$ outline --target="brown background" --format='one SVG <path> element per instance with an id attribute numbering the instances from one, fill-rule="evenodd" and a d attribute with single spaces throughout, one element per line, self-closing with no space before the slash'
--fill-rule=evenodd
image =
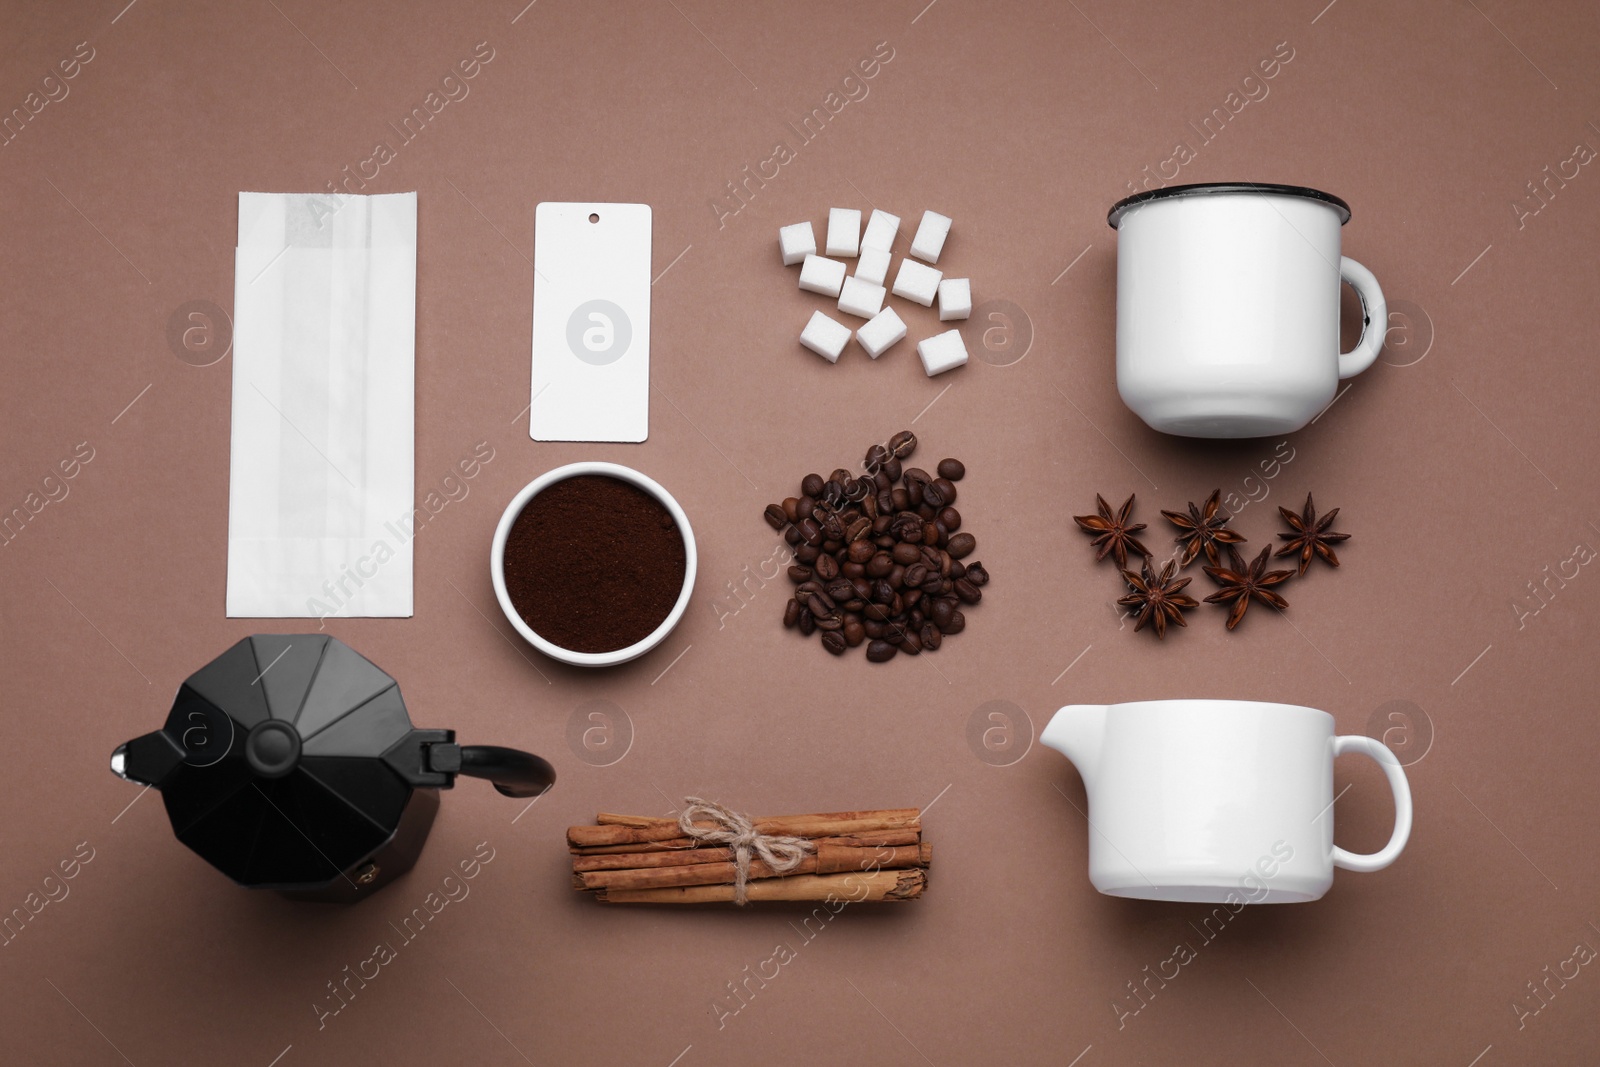
<path id="1" fill-rule="evenodd" d="M 18 106 L 84 40 L 95 57 L 0 155 L 5 224 L 0 502 L 9 511 L 82 441 L 94 460 L 0 552 L 0 687 L 11 748 L 0 792 L 0 909 L 16 908 L 81 841 L 95 857 L 0 955 L 7 1063 L 724 1063 L 747 1062 L 1470 1064 L 1589 1062 L 1600 1054 L 1600 975 L 1588 966 L 1519 1024 L 1515 1002 L 1584 943 L 1599 947 L 1593 568 L 1576 562 L 1600 545 L 1594 422 L 1598 176 L 1589 165 L 1518 226 L 1526 184 L 1600 138 L 1593 5 L 1499 0 L 1332 3 L 983 5 L 967 0 L 785 9 L 716 2 L 320 6 L 299 0 L 213 4 L 6 4 L 0 107 Z M 236 890 L 174 840 L 158 803 L 106 772 L 113 745 L 158 725 L 179 680 L 241 635 L 306 623 L 224 619 L 230 361 L 167 339 L 189 301 L 231 307 L 237 192 L 317 190 L 355 164 L 481 40 L 495 57 L 368 188 L 420 192 L 416 471 L 420 498 L 481 440 L 496 457 L 418 538 L 414 619 L 331 622 L 328 629 L 400 677 L 416 722 L 549 754 L 562 781 L 530 811 L 470 781 L 450 795 L 417 870 L 356 910 L 324 910 Z M 1344 249 L 1378 274 L 1394 313 L 1385 357 L 1291 444 L 1294 460 L 1261 480 L 1277 441 L 1197 444 L 1148 432 L 1117 400 L 1112 373 L 1115 242 L 1104 212 L 1282 42 L 1294 56 L 1179 178 L 1309 183 L 1351 202 Z M 1083 787 L 1064 759 L 1026 742 L 1062 703 L 1196 695 L 1289 700 L 1329 709 L 1343 732 L 1384 734 L 1408 762 L 1418 821 L 1407 853 L 1385 873 L 1342 874 L 1321 903 L 1246 910 L 1208 945 L 1193 930 L 1207 908 L 1109 900 L 1087 884 Z M 833 660 L 779 627 L 783 582 L 729 591 L 774 552 L 760 508 L 912 423 L 929 458 L 964 457 L 961 505 L 995 579 L 965 634 L 923 660 Z M 604 810 L 661 813 L 694 792 L 763 813 L 928 804 L 938 855 L 928 897 L 904 908 L 852 908 L 803 945 L 790 912 L 604 910 L 568 890 L 561 828 Z M 539 471 L 583 457 L 626 461 L 665 482 L 696 523 L 701 574 L 686 622 L 646 660 L 601 674 L 562 669 L 511 639 L 487 580 L 488 541 L 504 502 Z M 537 201 L 642 200 L 655 207 L 651 440 L 641 446 L 534 445 L 526 435 L 532 225 Z M 1209 606 L 1162 646 L 1116 619 L 1114 574 L 1095 563 L 1069 516 L 1137 490 L 1145 520 L 1220 487 L 1252 502 L 1236 524 L 1258 543 L 1310 489 L 1352 535 L 1340 568 L 1288 586 L 1289 614 L 1254 612 L 1232 636 Z M 965 327 L 973 363 L 929 382 L 906 342 L 875 364 L 854 348 L 832 367 L 795 343 L 814 299 L 777 262 L 777 226 L 876 203 L 913 221 L 931 207 L 956 220 L 941 268 L 971 277 L 982 315 Z M 483 840 L 496 858 L 421 937 L 319 1032 L 312 1004 Z M 1376 849 L 1390 828 L 1389 794 L 1370 764 L 1339 761 L 1338 841 Z M 894 56 L 811 144 L 789 130 L 883 40 Z M 719 1031 L 712 1003 L 784 940 L 798 957 Z M 1183 940 L 1199 956 L 1120 1029 L 1116 1003 Z M 797 156 L 722 223 L 710 202 L 783 140 Z M 1010 702 L 1011 748 L 970 746 L 968 722 L 990 701 Z M 597 699 L 612 702 L 609 744 L 568 742 Z"/>

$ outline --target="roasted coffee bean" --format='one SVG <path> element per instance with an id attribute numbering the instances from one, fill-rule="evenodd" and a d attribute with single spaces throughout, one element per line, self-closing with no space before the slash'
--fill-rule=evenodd
<path id="1" fill-rule="evenodd" d="M 875 553 L 875 547 L 871 541 L 863 539 L 851 542 L 847 549 L 847 557 L 849 561 L 860 564 L 868 561 Z"/>
<path id="2" fill-rule="evenodd" d="M 904 566 L 908 566 L 917 562 L 922 557 L 916 543 L 901 542 L 893 547 L 892 554 L 893 561 Z M 920 529 L 917 536 L 920 540 Z"/>
<path id="3" fill-rule="evenodd" d="M 925 596 L 937 596 L 941 594 L 943 590 L 943 581 L 935 574 L 931 574 L 926 580 L 917 587 Z"/>
<path id="4" fill-rule="evenodd" d="M 852 478 L 851 472 L 843 468 L 837 468 L 828 476 L 828 480 L 840 483 L 841 487 Z"/>
<path id="5" fill-rule="evenodd" d="M 873 603 L 887 605 L 893 602 L 895 595 L 895 588 L 886 580 L 880 579 L 872 584 L 869 598 Z"/>
<path id="6" fill-rule="evenodd" d="M 863 599 L 870 599 L 873 585 L 873 581 L 864 577 L 855 577 L 851 579 L 851 584 L 854 590 L 854 595 Z"/>
<path id="7" fill-rule="evenodd" d="M 948 630 L 948 624 L 952 614 L 956 607 L 956 603 L 946 598 L 940 597 L 932 600 L 931 605 L 928 609 L 929 618 L 942 630 Z"/>
<path id="8" fill-rule="evenodd" d="M 922 647 L 919 635 L 915 631 L 908 629 L 904 633 L 899 645 L 901 651 L 911 655 L 917 655 L 921 653 Z"/>
<path id="9" fill-rule="evenodd" d="M 880 578 L 888 574 L 894 565 L 893 559 L 888 553 L 879 551 L 865 564 L 868 577 Z"/>
<path id="10" fill-rule="evenodd" d="M 882 489 L 875 495 L 875 503 L 879 513 L 879 521 L 888 516 L 892 516 L 896 510 L 895 495 L 896 490 Z M 903 493 L 903 489 L 897 491 Z"/>
<path id="11" fill-rule="evenodd" d="M 921 541 L 922 524 L 915 514 L 910 512 L 901 512 L 894 517 L 888 532 L 896 539 L 902 541 L 909 541 L 915 544 Z"/>
<path id="12" fill-rule="evenodd" d="M 825 585 L 825 592 L 837 603 L 855 599 L 857 595 L 854 585 L 847 579 L 835 577 Z"/>
<path id="13" fill-rule="evenodd" d="M 764 518 L 773 529 L 781 529 L 787 524 L 788 519 L 782 504 L 769 504 L 764 511 Z"/>
<path id="14" fill-rule="evenodd" d="M 832 555 L 840 552 L 843 548 L 842 541 L 826 540 L 820 547 L 823 553 Z"/>
<path id="15" fill-rule="evenodd" d="M 781 506 L 784 512 L 787 522 L 792 523 L 798 521 L 799 517 L 798 510 L 799 498 L 795 497 L 789 497 L 784 500 Z"/>
<path id="16" fill-rule="evenodd" d="M 866 487 L 866 495 L 862 501 L 862 509 L 864 516 L 870 519 L 875 519 L 879 513 L 876 492 L 876 488 L 863 479 L 861 484 Z"/>
<path id="17" fill-rule="evenodd" d="M 863 610 L 863 614 L 866 619 L 873 620 L 881 623 L 887 621 L 891 616 L 888 605 L 873 602 L 866 605 Z"/>
<path id="18" fill-rule="evenodd" d="M 802 496 L 817 498 L 821 496 L 824 484 L 824 480 L 820 474 L 810 473 L 803 478 L 800 484 L 800 489 Z"/>
<path id="19" fill-rule="evenodd" d="M 821 640 L 822 647 L 830 653 L 836 656 L 842 656 L 847 649 L 848 642 L 841 632 L 831 631 L 823 634 Z"/>
<path id="20" fill-rule="evenodd" d="M 853 579 L 865 576 L 865 568 L 862 563 L 852 562 L 847 562 L 841 565 L 841 575 Z"/>
<path id="21" fill-rule="evenodd" d="M 851 477 L 843 483 L 845 499 L 851 502 L 861 502 L 873 491 L 867 480 Z"/>
<path id="22" fill-rule="evenodd" d="M 965 470 L 964 464 L 959 460 L 952 458 L 947 458 L 939 461 L 937 467 L 938 475 L 953 482 L 961 480 L 964 476 Z"/>
<path id="23" fill-rule="evenodd" d="M 809 610 L 801 608 L 798 618 L 798 629 L 805 636 L 809 637 L 816 631 L 816 623 L 814 618 Z"/>
<path id="24" fill-rule="evenodd" d="M 918 516 L 922 521 L 926 522 L 934 520 L 937 515 L 937 510 L 925 502 L 915 509 Z"/>
<path id="25" fill-rule="evenodd" d="M 853 618 L 847 618 L 842 631 L 845 641 L 849 647 L 856 647 L 863 643 L 866 636 L 863 621 Z"/>
<path id="26" fill-rule="evenodd" d="M 864 469 L 869 473 L 874 472 L 880 468 L 889 455 L 887 448 L 880 444 L 875 444 L 866 451 L 864 462 Z"/>
<path id="27" fill-rule="evenodd" d="M 907 481 L 904 485 L 907 501 L 910 507 L 919 511 L 924 506 L 923 497 L 924 484 Z"/>
<path id="28" fill-rule="evenodd" d="M 891 533 L 887 533 L 874 539 L 876 545 L 880 548 L 887 551 L 893 548 L 898 542 L 896 537 Z"/>
<path id="29" fill-rule="evenodd" d="M 873 483 L 876 491 L 880 492 L 888 490 L 892 488 L 893 482 L 887 475 L 881 467 L 873 474 Z"/>
<path id="30" fill-rule="evenodd" d="M 977 604 L 982 598 L 982 591 L 968 579 L 962 579 L 954 583 L 954 591 L 959 599 L 966 604 Z"/>
<path id="31" fill-rule="evenodd" d="M 886 475 L 891 483 L 900 480 L 902 476 L 902 466 L 899 459 L 891 458 L 886 460 L 881 472 Z"/>
<path id="32" fill-rule="evenodd" d="M 814 578 L 801 582 L 796 589 L 796 598 L 804 602 L 805 597 L 822 590 L 822 586 Z"/>
<path id="33" fill-rule="evenodd" d="M 847 612 L 852 612 L 858 614 L 863 612 L 868 603 L 863 599 L 851 599 L 845 601 L 840 604 L 841 609 Z"/>
<path id="34" fill-rule="evenodd" d="M 958 495 L 956 487 L 950 479 L 942 477 L 934 480 L 933 484 L 939 491 L 944 500 L 944 505 L 950 505 L 954 503 Z"/>
<path id="35" fill-rule="evenodd" d="M 806 608 L 819 620 L 834 613 L 835 605 L 830 597 L 823 593 L 814 593 L 807 597 Z"/>
<path id="36" fill-rule="evenodd" d="M 959 561 L 953 561 L 950 566 L 950 576 L 954 581 L 966 577 L 968 569 L 965 564 Z"/>
<path id="37" fill-rule="evenodd" d="M 815 546 L 801 544 L 797 547 L 795 552 L 796 558 L 800 563 L 809 564 L 816 560 L 820 554 L 819 548 Z"/>
<path id="38" fill-rule="evenodd" d="M 943 534 L 937 524 L 932 522 L 923 522 L 922 527 L 922 543 L 927 544 L 941 544 L 945 543 L 941 538 L 947 538 L 948 534 Z"/>
<path id="39" fill-rule="evenodd" d="M 927 485 L 933 481 L 934 477 L 924 470 L 916 467 L 906 467 L 903 472 L 902 479 L 908 490 L 915 486 L 919 487 Z"/>
<path id="40" fill-rule="evenodd" d="M 991 578 L 981 562 L 976 561 L 966 568 L 965 578 L 974 585 L 980 587 L 986 585 Z"/>
<path id="41" fill-rule="evenodd" d="M 826 631 L 838 631 L 842 629 L 843 623 L 843 616 L 837 613 L 816 617 L 816 625 L 819 630 Z"/>
<path id="42" fill-rule="evenodd" d="M 802 539 L 800 532 L 795 526 L 791 525 L 786 528 L 784 534 L 785 540 L 791 545 L 799 543 Z"/>
<path id="43" fill-rule="evenodd" d="M 845 539 L 845 526 L 836 515 L 829 515 L 821 524 L 821 528 L 824 538 L 829 541 L 842 543 Z"/>
<path id="44" fill-rule="evenodd" d="M 946 495 L 942 485 L 950 484 L 939 479 L 923 487 L 923 500 L 925 504 L 936 511 L 949 504 L 952 498 Z"/>
<path id="45" fill-rule="evenodd" d="M 953 507 L 948 506 L 938 511 L 937 520 L 952 534 L 960 529 L 962 519 L 960 513 Z"/>
<path id="46" fill-rule="evenodd" d="M 941 578 L 949 578 L 951 569 L 955 561 L 946 548 L 940 551 L 940 574 Z"/>
<path id="47" fill-rule="evenodd" d="M 799 564 L 788 567 L 788 573 L 790 580 L 796 583 L 801 583 L 810 579 L 813 573 L 811 568 Z"/>
<path id="48" fill-rule="evenodd" d="M 887 443 L 888 450 L 896 457 L 903 459 L 910 456 L 917 446 L 917 437 L 911 430 L 902 430 L 891 436 Z"/>
<path id="49" fill-rule="evenodd" d="M 959 610 L 952 610 L 947 623 L 941 624 L 940 628 L 947 637 L 963 632 L 965 625 L 965 615 Z"/>
<path id="50" fill-rule="evenodd" d="M 942 632 L 934 622 L 928 621 L 923 624 L 919 634 L 924 650 L 932 651 L 938 649 L 942 642 Z"/>
<path id="51" fill-rule="evenodd" d="M 796 625 L 803 610 L 799 604 L 791 598 L 786 604 L 783 619 L 783 625 L 787 628 L 792 628 Z"/>
<path id="52" fill-rule="evenodd" d="M 893 659 L 897 652 L 896 646 L 884 640 L 874 639 L 868 643 L 866 657 L 870 662 L 881 663 Z"/>
<path id="53" fill-rule="evenodd" d="M 951 557 L 955 559 L 962 559 L 971 553 L 976 548 L 976 539 L 969 533 L 958 533 L 950 538 L 947 549 Z"/>
<path id="54" fill-rule="evenodd" d="M 883 514 L 874 519 L 872 530 L 874 536 L 881 535 L 887 532 L 893 523 L 893 516 L 892 512 Z"/>
<path id="55" fill-rule="evenodd" d="M 911 507 L 907 491 L 902 487 L 895 487 L 890 494 L 890 501 L 892 505 L 892 510 L 896 512 L 905 512 Z M 880 498 L 880 506 L 882 501 Z"/>
<path id="56" fill-rule="evenodd" d="M 873 523 L 867 516 L 861 516 L 852 520 L 847 526 L 845 540 L 853 545 L 853 544 L 870 535 Z"/>
<path id="57" fill-rule="evenodd" d="M 830 479 L 824 485 L 821 499 L 830 506 L 837 507 L 844 503 L 844 487 L 842 482 L 835 481 Z"/>
<path id="58" fill-rule="evenodd" d="M 897 590 L 903 588 L 905 568 L 902 564 L 896 563 L 884 580 Z"/>
<path id="59" fill-rule="evenodd" d="M 815 546 L 820 545 L 824 538 L 821 527 L 814 519 L 804 518 L 797 525 L 801 538 L 806 544 Z"/>
<path id="60" fill-rule="evenodd" d="M 882 635 L 885 624 L 881 621 L 867 617 L 862 619 L 862 626 L 865 636 L 870 639 L 879 639 Z"/>
<path id="61" fill-rule="evenodd" d="M 802 495 L 797 502 L 797 521 L 812 517 L 814 513 L 816 505 L 816 500 L 809 495 Z"/>
<path id="62" fill-rule="evenodd" d="M 928 569 L 925 562 L 916 561 L 907 567 L 903 577 L 904 585 L 911 587 L 920 587 L 928 578 Z"/>
<path id="63" fill-rule="evenodd" d="M 921 620 L 915 617 L 920 613 L 916 611 L 916 607 L 924 596 L 920 589 L 913 588 L 902 594 L 902 602 L 904 607 L 912 613 L 914 621 L 920 624 Z"/>
<path id="64" fill-rule="evenodd" d="M 839 564 L 836 558 L 832 555 L 824 553 L 817 559 L 814 569 L 817 577 L 825 582 L 831 581 L 839 576 Z"/>
<path id="65" fill-rule="evenodd" d="M 954 592 L 954 580 L 946 578 L 941 581 L 941 587 L 939 595 L 944 596 L 951 596 Z"/>
<path id="66" fill-rule="evenodd" d="M 904 640 L 907 631 L 904 624 L 897 621 L 891 621 L 885 625 L 883 639 L 892 643 L 898 644 Z"/>

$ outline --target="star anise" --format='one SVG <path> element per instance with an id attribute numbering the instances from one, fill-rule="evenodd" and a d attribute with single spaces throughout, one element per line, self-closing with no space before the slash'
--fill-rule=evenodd
<path id="1" fill-rule="evenodd" d="M 1134 627 L 1136 633 L 1150 623 L 1158 638 L 1163 640 L 1168 621 L 1182 627 L 1187 625 L 1182 615 L 1183 610 L 1198 607 L 1198 602 L 1192 597 L 1180 591 L 1191 582 L 1190 576 L 1174 580 L 1175 560 L 1168 560 L 1158 575 L 1152 575 L 1149 560 L 1145 559 L 1141 564 L 1142 576 L 1125 569 L 1121 574 L 1133 591 L 1117 600 L 1120 605 L 1140 609 Z"/>
<path id="2" fill-rule="evenodd" d="M 1216 592 L 1204 598 L 1206 603 L 1220 603 L 1233 602 L 1227 621 L 1227 628 L 1231 631 L 1239 624 L 1253 598 L 1281 610 L 1288 608 L 1287 601 L 1270 588 L 1293 576 L 1288 570 L 1265 572 L 1272 549 L 1269 544 L 1248 566 L 1233 545 L 1227 547 L 1230 567 L 1205 566 L 1204 571 L 1222 587 Z"/>
<path id="3" fill-rule="evenodd" d="M 1126 568 L 1128 551 L 1132 550 L 1142 557 L 1151 556 L 1150 551 L 1132 535 L 1136 532 L 1146 528 L 1146 523 L 1128 524 L 1135 497 L 1131 495 L 1114 516 L 1109 506 L 1102 496 L 1096 494 L 1099 515 L 1074 516 L 1076 522 L 1084 531 L 1098 534 L 1091 543 L 1099 549 L 1096 560 L 1103 560 L 1108 553 L 1113 555 L 1119 568 Z"/>
<path id="4" fill-rule="evenodd" d="M 1225 528 L 1232 515 L 1220 509 L 1220 489 L 1213 492 L 1201 510 L 1192 501 L 1188 505 L 1188 515 L 1179 512 L 1163 510 L 1162 515 L 1182 531 L 1175 541 L 1182 547 L 1180 567 L 1189 565 L 1202 549 L 1213 566 L 1220 566 L 1219 545 L 1244 543 L 1245 538 L 1238 532 Z"/>
<path id="5" fill-rule="evenodd" d="M 1339 567 L 1339 561 L 1331 545 L 1348 539 L 1350 535 L 1328 530 L 1340 509 L 1336 508 L 1320 517 L 1316 515 L 1311 495 L 1309 492 L 1302 515 L 1298 516 L 1287 508 L 1279 507 L 1280 515 L 1292 530 L 1278 536 L 1288 542 L 1275 554 L 1280 557 L 1299 554 L 1298 575 L 1304 575 L 1314 555 L 1320 556 L 1334 567 Z"/>

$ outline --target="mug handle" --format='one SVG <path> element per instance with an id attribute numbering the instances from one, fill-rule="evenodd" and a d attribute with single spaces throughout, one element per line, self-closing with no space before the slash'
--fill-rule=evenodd
<path id="1" fill-rule="evenodd" d="M 1389 866 L 1400 855 L 1408 840 L 1412 825 L 1413 808 L 1408 782 L 1401 765 L 1394 753 L 1380 741 L 1363 735 L 1340 735 L 1333 739 L 1334 758 L 1346 752 L 1360 752 L 1375 760 L 1383 770 L 1390 784 L 1395 804 L 1395 826 L 1389 842 L 1380 851 L 1370 854 L 1351 853 L 1335 845 L 1332 860 L 1336 867 L 1361 872 L 1374 872 Z"/>
<path id="2" fill-rule="evenodd" d="M 1339 379 L 1346 379 L 1356 376 L 1370 367 L 1382 349 L 1388 326 L 1388 316 L 1386 300 L 1375 276 L 1361 264 L 1347 257 L 1341 257 L 1340 270 L 1341 279 L 1355 290 L 1360 300 L 1363 311 L 1363 331 L 1354 349 L 1338 356 Z"/>

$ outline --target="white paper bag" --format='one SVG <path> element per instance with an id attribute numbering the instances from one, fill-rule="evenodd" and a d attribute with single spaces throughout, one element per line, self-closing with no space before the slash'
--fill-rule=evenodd
<path id="1" fill-rule="evenodd" d="M 240 194 L 235 287 L 227 613 L 231 617 L 411 616 L 412 610 L 416 193 L 363 196 L 245 193 Z"/>

